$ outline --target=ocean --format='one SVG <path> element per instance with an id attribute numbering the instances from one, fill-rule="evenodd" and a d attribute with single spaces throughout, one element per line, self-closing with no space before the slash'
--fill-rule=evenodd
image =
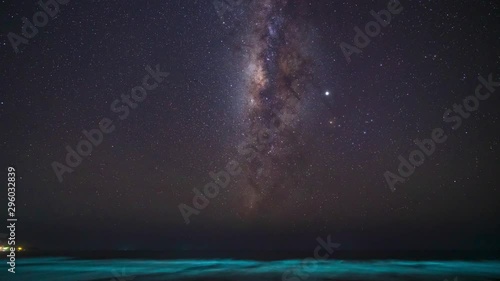
<path id="1" fill-rule="evenodd" d="M 248 281 L 259 280 L 303 281 L 324 280 L 422 280 L 459 281 L 500 280 L 500 260 L 477 260 L 471 261 L 447 260 L 327 260 L 307 262 L 303 259 L 270 260 L 264 261 L 237 259 L 156 259 L 88 259 L 64 257 L 29 257 L 19 259 L 16 263 L 15 275 L 7 272 L 7 265 L 0 274 L 0 280 L 47 281 L 106 281 L 194 280 L 244 280 Z"/>

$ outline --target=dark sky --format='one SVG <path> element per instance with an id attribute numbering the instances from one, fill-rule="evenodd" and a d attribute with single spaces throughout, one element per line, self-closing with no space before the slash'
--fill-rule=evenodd
<path id="1" fill-rule="evenodd" d="M 374 18 L 369 11 L 387 9 L 388 1 L 314 1 L 280 0 L 244 1 L 224 11 L 210 0 L 186 1 L 106 1 L 70 1 L 26 44 L 21 44 L 16 54 L 7 36 L 11 32 L 21 36 L 22 16 L 31 19 L 40 8 L 35 1 L 1 1 L 1 82 L 0 113 L 2 124 L 1 167 L 15 166 L 17 173 L 16 193 L 17 237 L 31 246 L 59 248 L 270 249 L 309 249 L 316 237 L 330 235 L 346 249 L 395 248 L 500 249 L 499 200 L 500 125 L 498 88 L 454 130 L 457 120 L 445 122 L 442 114 L 475 93 L 479 76 L 500 80 L 500 6 L 497 1 L 401 1 L 402 12 L 392 15 L 392 21 L 347 61 L 340 47 L 342 41 L 354 47 L 355 27 L 363 29 Z M 418 146 L 412 141 L 431 138 L 433 128 L 442 128 L 447 137 L 404 183 L 397 183 L 393 193 L 384 178 L 386 170 L 398 175 L 399 154 L 406 159 Z M 66 165 L 66 145 L 75 148 L 85 137 L 81 131 L 96 129 L 103 118 L 109 118 L 114 128 L 70 174 L 65 172 L 60 183 L 52 166 L 54 162 Z M 222 171 L 230 161 L 236 161 L 241 170 L 198 215 L 191 215 L 187 226 L 178 205 L 193 206 L 194 187 L 203 192 L 203 187 L 213 181 L 209 173 Z M 129 108 L 121 98 L 143 82 L 148 64 L 170 74 L 140 102 L 135 102 L 127 117 L 111 109 L 113 104 Z M 287 112 L 286 118 L 279 118 L 282 129 L 267 133 L 279 112 Z M 255 145 L 247 141 L 260 134 L 271 139 Z M 6 196 L 2 196 L 2 206 L 6 206 Z"/>

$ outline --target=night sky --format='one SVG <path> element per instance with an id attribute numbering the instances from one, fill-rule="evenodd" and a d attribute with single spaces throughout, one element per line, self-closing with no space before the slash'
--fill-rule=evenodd
<path id="1" fill-rule="evenodd" d="M 391 15 L 391 20 L 366 46 L 346 57 L 341 48 L 342 41 L 355 48 L 355 26 L 364 31 L 366 24 L 376 19 L 369 12 L 388 9 L 388 1 L 329 1 L 269 0 L 214 2 L 210 0 L 185 1 L 106 1 L 72 1 L 59 5 L 60 11 L 26 44 L 20 43 L 17 54 L 8 38 L 9 31 L 21 36 L 22 16 L 31 19 L 41 9 L 35 1 L 1 1 L 1 82 L 0 111 L 2 126 L 0 162 L 7 182 L 7 166 L 16 167 L 17 239 L 30 246 L 60 249 L 263 249 L 313 249 L 316 237 L 329 235 L 345 249 L 500 249 L 499 200 L 500 122 L 498 88 L 453 130 L 459 121 L 445 121 L 443 115 L 475 92 L 480 77 L 500 81 L 500 6 L 498 1 L 401 1 L 399 13 Z M 399 154 L 405 159 L 418 147 L 413 141 L 432 138 L 434 128 L 442 128 L 447 138 L 405 181 L 396 183 L 392 192 L 383 174 L 388 171 L 398 176 Z M 86 138 L 82 132 L 98 129 L 104 117 L 113 127 L 72 172 L 63 173 L 61 183 L 53 169 L 54 161 L 66 166 L 67 145 L 75 150 L 78 143 Z M 219 193 L 186 224 L 181 209 L 193 207 L 194 188 L 200 191 L 213 180 L 210 174 L 228 170 L 228 162 L 239 172 L 226 184 L 219 178 Z M 145 79 L 156 86 L 138 101 L 122 100 L 143 84 L 144 76 L 159 71 L 167 73 Z M 6 189 L 0 204 L 7 208 Z M 448 117 L 461 116 L 453 111 Z M 484 84 L 481 93 L 489 93 Z"/>

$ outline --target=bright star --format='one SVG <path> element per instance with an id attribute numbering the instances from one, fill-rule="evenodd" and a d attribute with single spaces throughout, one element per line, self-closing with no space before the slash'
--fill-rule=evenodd
<path id="1" fill-rule="evenodd" d="M 328 91 L 324 94 L 327 96 L 331 95 L 330 94 Z"/>

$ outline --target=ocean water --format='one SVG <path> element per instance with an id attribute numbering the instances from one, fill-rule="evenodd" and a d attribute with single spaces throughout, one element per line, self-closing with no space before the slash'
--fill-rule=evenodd
<path id="1" fill-rule="evenodd" d="M 500 280 L 500 261 L 416 261 L 394 260 L 365 260 L 361 261 L 347 260 L 328 260 L 309 263 L 305 263 L 301 260 L 256 261 L 252 260 L 212 259 L 186 259 L 182 260 L 114 259 L 110 260 L 98 259 L 78 259 L 59 257 L 50 258 L 24 258 L 16 262 L 16 274 L 8 273 L 6 264 L 0 275 L 0 280 L 51 281 L 84 281 L 107 280 L 111 281 L 174 280 L 279 280 L 285 281 L 318 280 L 439 280 L 457 281 L 474 280 Z"/>

